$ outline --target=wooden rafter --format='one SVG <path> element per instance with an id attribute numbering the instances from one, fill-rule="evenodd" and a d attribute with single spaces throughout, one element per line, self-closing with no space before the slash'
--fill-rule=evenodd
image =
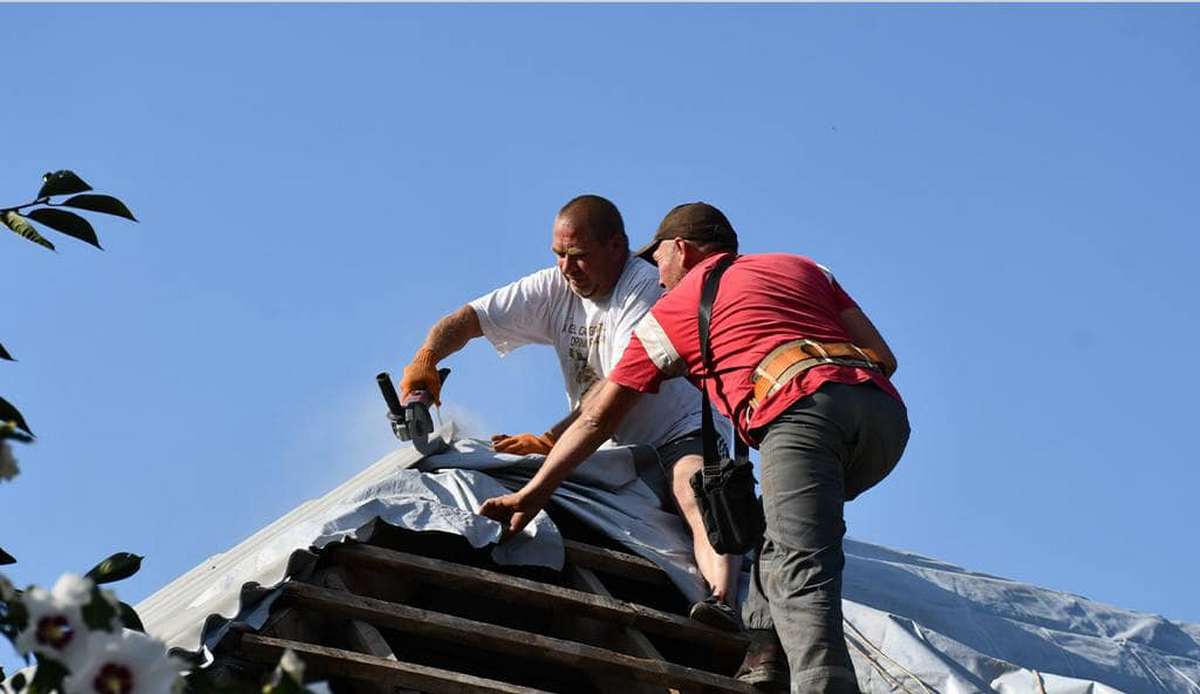
<path id="1" fill-rule="evenodd" d="M 729 651 L 744 651 L 747 642 L 744 635 L 721 631 L 680 616 L 634 603 L 617 600 L 608 595 L 598 595 L 444 561 L 366 545 L 345 545 L 333 550 L 336 561 L 349 566 L 361 565 L 394 572 L 412 579 L 434 582 L 440 586 L 486 593 L 500 599 L 555 610 L 566 610 L 572 613 L 635 627 L 647 632 L 685 640 Z"/>
<path id="2" fill-rule="evenodd" d="M 280 602 L 343 618 L 363 621 L 374 626 L 402 631 L 416 636 L 455 643 L 506 657 L 544 661 L 567 667 L 593 671 L 618 673 L 631 679 L 688 691 L 710 691 L 755 693 L 754 688 L 730 678 L 663 661 L 631 656 L 606 649 L 421 609 L 299 583 L 288 583 L 283 586 Z"/>
<path id="3" fill-rule="evenodd" d="M 404 687 L 434 694 L 548 694 L 543 691 L 461 673 L 339 649 L 253 634 L 243 634 L 238 648 L 240 653 L 249 658 L 265 663 L 276 663 L 286 649 L 291 649 L 302 658 L 311 671 L 322 676 L 347 678 L 363 682 L 394 687 Z"/>

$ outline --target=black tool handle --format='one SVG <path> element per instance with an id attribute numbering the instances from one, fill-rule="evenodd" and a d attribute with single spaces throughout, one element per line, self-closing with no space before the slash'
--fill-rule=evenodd
<path id="1" fill-rule="evenodd" d="M 381 392 L 390 412 L 394 415 L 399 416 L 403 416 L 403 411 L 396 391 L 389 373 L 385 371 L 378 374 L 377 379 Z"/>

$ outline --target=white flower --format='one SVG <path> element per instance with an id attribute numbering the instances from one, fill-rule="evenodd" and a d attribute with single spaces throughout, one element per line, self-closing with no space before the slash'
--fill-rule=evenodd
<path id="1" fill-rule="evenodd" d="M 19 467 L 10 447 L 6 441 L 0 439 L 0 480 L 10 480 L 16 477 L 19 472 Z"/>
<path id="2" fill-rule="evenodd" d="M 15 643 L 17 651 L 23 655 L 33 652 L 49 657 L 70 668 L 83 651 L 87 628 L 82 617 L 82 608 L 91 600 L 92 581 L 72 574 L 64 574 L 50 591 L 35 586 L 26 591 L 21 598 L 28 614 L 28 623 L 25 629 L 17 635 Z"/>
<path id="3" fill-rule="evenodd" d="M 93 632 L 86 637 L 86 655 L 65 679 L 63 687 L 66 694 L 171 694 L 180 683 L 180 672 L 186 669 L 186 664 L 176 658 L 167 656 L 164 643 L 138 632 L 127 630 L 119 633 Z"/>
<path id="4" fill-rule="evenodd" d="M 285 650 L 278 665 L 281 670 L 292 678 L 298 684 L 304 681 L 305 664 L 291 648 Z"/>

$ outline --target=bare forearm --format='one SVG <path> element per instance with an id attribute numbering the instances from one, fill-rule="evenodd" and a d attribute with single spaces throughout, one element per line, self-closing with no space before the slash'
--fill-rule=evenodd
<path id="1" fill-rule="evenodd" d="M 546 460 L 526 487 L 529 495 L 539 500 L 540 504 L 544 505 L 554 491 L 569 474 L 611 436 L 611 432 L 606 432 L 600 423 L 581 414 L 570 427 L 569 426 L 555 444 Z"/>
<path id="2" fill-rule="evenodd" d="M 637 392 L 604 380 L 594 396 L 585 401 L 576 419 L 564 432 L 539 470 L 526 486 L 524 491 L 544 502 L 564 479 L 605 441 L 609 438 L 640 396 Z"/>
<path id="3" fill-rule="evenodd" d="M 637 401 L 641 394 L 605 380 L 595 395 L 585 402 L 581 414 L 563 435 L 533 478 L 517 492 L 486 500 L 478 510 L 482 515 L 502 523 L 505 538 L 521 531 L 544 507 L 559 484 L 607 438 Z"/>
<path id="4" fill-rule="evenodd" d="M 875 352 L 882 361 L 885 373 L 890 377 L 898 367 L 896 358 L 882 336 L 864 312 L 858 308 L 849 308 L 839 313 L 839 320 L 853 343 L 860 347 L 869 349 Z"/>
<path id="5" fill-rule="evenodd" d="M 580 399 L 580 405 L 574 409 L 566 416 L 561 420 L 552 426 L 547 432 L 556 440 L 560 439 L 565 432 L 578 418 L 591 397 L 598 392 L 600 385 L 605 381 L 595 381 L 584 393 Z"/>
<path id="6" fill-rule="evenodd" d="M 431 328 L 421 349 L 431 351 L 436 362 L 460 350 L 472 339 L 482 336 L 483 332 L 477 315 L 471 306 L 466 305 L 458 310 L 443 317 Z"/>

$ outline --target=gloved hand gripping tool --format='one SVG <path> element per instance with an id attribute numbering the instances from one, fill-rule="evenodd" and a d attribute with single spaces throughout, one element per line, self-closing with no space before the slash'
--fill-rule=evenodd
<path id="1" fill-rule="evenodd" d="M 391 423 L 393 432 L 398 439 L 412 442 L 418 451 L 427 454 L 435 452 L 429 441 L 429 437 L 435 429 L 430 407 L 434 405 L 433 393 L 425 390 L 411 391 L 402 399 L 398 396 L 389 373 L 382 372 L 377 375 L 377 381 L 383 397 L 389 409 L 388 417 Z M 450 372 L 448 368 L 438 369 L 439 379 L 443 384 Z"/>

